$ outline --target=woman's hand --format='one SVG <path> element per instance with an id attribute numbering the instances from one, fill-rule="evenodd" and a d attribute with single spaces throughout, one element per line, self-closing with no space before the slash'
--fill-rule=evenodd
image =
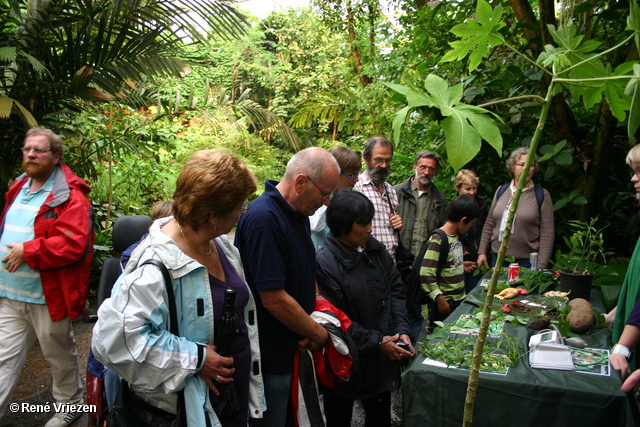
<path id="1" fill-rule="evenodd" d="M 609 354 L 609 360 L 614 370 L 620 371 L 621 378 L 624 380 L 626 378 L 630 375 L 630 371 L 627 359 L 622 355 L 615 353 Z"/>
<path id="2" fill-rule="evenodd" d="M 482 254 L 479 254 L 476 262 L 477 266 L 485 265 L 485 267 L 489 268 L 486 255 Z"/>
<path id="3" fill-rule="evenodd" d="M 463 263 L 463 267 L 465 272 L 470 274 L 471 273 L 475 270 L 477 266 L 476 262 L 470 261 L 464 261 Z"/>
<path id="4" fill-rule="evenodd" d="M 449 303 L 448 302 L 442 294 L 440 294 L 436 296 L 436 301 L 438 309 L 441 314 L 447 314 L 451 312 L 451 308 Z"/>
<path id="5" fill-rule="evenodd" d="M 395 361 L 405 359 L 413 356 L 413 353 L 406 350 L 396 344 L 396 342 L 402 342 L 406 344 L 410 345 L 411 342 L 408 336 L 405 334 L 401 335 L 397 334 L 393 336 L 384 336 L 381 341 L 380 348 L 380 352 L 391 360 Z"/>
<path id="6" fill-rule="evenodd" d="M 220 394 L 215 384 L 227 384 L 234 381 L 230 376 L 234 373 L 235 368 L 227 368 L 227 366 L 232 366 L 234 362 L 233 357 L 224 357 L 218 354 L 214 345 L 206 345 L 206 355 L 204 365 L 198 373 L 205 381 L 206 383 L 216 396 Z"/>

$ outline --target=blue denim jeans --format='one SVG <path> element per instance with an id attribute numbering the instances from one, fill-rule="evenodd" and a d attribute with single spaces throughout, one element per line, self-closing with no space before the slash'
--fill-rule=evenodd
<path id="1" fill-rule="evenodd" d="M 280 375 L 263 373 L 263 378 L 264 394 L 267 407 L 262 419 L 249 419 L 249 427 L 285 427 L 287 418 L 292 374 Z"/>

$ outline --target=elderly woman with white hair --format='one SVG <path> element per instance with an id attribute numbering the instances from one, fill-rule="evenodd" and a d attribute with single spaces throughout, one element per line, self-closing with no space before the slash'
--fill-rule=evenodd
<path id="1" fill-rule="evenodd" d="M 523 173 L 527 174 L 522 193 L 516 211 L 506 256 L 515 258 L 516 262 L 524 267 L 530 267 L 530 253 L 538 253 L 538 268 L 543 269 L 547 268 L 552 252 L 554 240 L 554 223 L 553 202 L 548 191 L 532 181 L 533 177 L 538 168 L 538 164 L 535 156 L 529 170 L 524 170 L 525 163 L 529 154 L 529 147 L 521 147 L 513 151 L 506 163 L 507 170 L 513 179 L 510 183 L 502 185 L 495 193 L 483 230 L 478 254 L 477 265 L 483 264 L 488 267 L 487 255 L 490 248 L 492 255 L 492 266 L 496 265 L 497 255 L 505 228 L 507 215 L 511 206 L 518 181 Z"/>

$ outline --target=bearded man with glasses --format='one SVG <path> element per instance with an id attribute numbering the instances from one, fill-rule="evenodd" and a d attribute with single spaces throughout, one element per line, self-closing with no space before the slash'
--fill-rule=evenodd
<path id="1" fill-rule="evenodd" d="M 86 196 L 90 191 L 90 187 L 62 163 L 63 147 L 61 139 L 49 129 L 39 127 L 28 130 L 22 151 L 24 172 L 7 191 L 5 209 L 0 220 L 0 341 L 0 420 L 4 414 L 30 349 L 37 339 L 52 371 L 53 379 L 52 395 L 61 409 L 46 423 L 46 427 L 60 427 L 69 425 L 82 414 L 83 389 L 80 378 L 78 358 L 71 321 L 78 317 L 85 306 L 88 292 L 94 233 L 90 203 Z"/>
<path id="2" fill-rule="evenodd" d="M 374 205 L 375 213 L 372 222 L 372 235 L 386 246 L 387 250 L 395 262 L 395 254 L 398 243 L 398 238 L 396 230 L 402 229 L 403 225 L 402 217 L 398 213 L 398 197 L 393 187 L 386 181 L 390 173 L 390 167 L 394 148 L 392 143 L 386 138 L 382 136 L 375 136 L 368 140 L 362 152 L 362 156 L 366 166 L 365 171 L 359 175 L 358 180 L 354 187 L 354 191 L 359 191 L 369 198 Z"/>

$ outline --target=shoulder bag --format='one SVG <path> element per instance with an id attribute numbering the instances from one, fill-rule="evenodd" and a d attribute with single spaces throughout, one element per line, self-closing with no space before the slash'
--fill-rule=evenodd
<path id="1" fill-rule="evenodd" d="M 187 427 L 184 394 L 184 390 L 178 391 L 178 399 L 177 414 L 172 414 L 154 406 L 135 395 L 126 380 L 122 379 L 119 391 L 107 423 L 108 427 Z M 141 264 L 141 266 L 148 264 L 154 265 L 161 269 L 168 295 L 170 323 L 170 332 L 179 337 L 179 331 L 176 306 L 171 277 L 165 265 L 161 261 L 150 259 Z"/>

